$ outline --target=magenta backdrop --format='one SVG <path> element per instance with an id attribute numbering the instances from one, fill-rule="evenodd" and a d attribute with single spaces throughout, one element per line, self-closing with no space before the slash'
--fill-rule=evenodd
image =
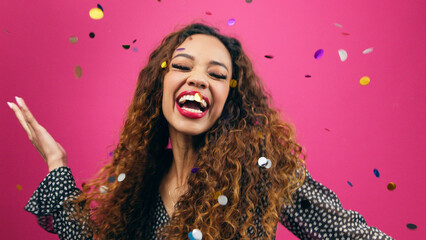
<path id="1" fill-rule="evenodd" d="M 255 71 L 264 81 L 283 117 L 296 126 L 298 142 L 306 148 L 308 169 L 316 180 L 333 190 L 339 197 L 344 208 L 357 211 L 365 217 L 368 225 L 376 227 L 397 239 L 420 239 L 425 233 L 424 199 L 425 143 L 425 100 L 425 1 L 368 0 L 356 1 L 288 1 L 256 0 L 252 2 L 223 0 L 208 1 L 192 0 L 170 0 L 92 1 L 86 0 L 56 1 L 0 0 L 0 97 L 1 163 L 0 170 L 2 195 L 0 207 L 1 216 L 1 239 L 58 239 L 55 235 L 46 232 L 39 227 L 34 216 L 24 211 L 26 202 L 48 171 L 43 159 L 31 143 L 6 101 L 15 102 L 14 96 L 23 97 L 36 118 L 67 151 L 70 165 L 78 185 L 93 175 L 109 157 L 109 153 L 118 141 L 118 131 L 133 94 L 139 70 L 146 64 L 149 55 L 165 35 L 195 20 L 204 21 L 239 39 L 254 65 Z M 100 3 L 105 14 L 102 20 L 92 20 L 88 12 Z M 282 226 L 278 225 L 278 239 L 298 239 Z M 338 49 L 345 49 L 349 55 L 343 63 L 338 56 Z M 73 75 L 76 64 L 82 66 L 82 76 L 79 80 Z M 362 76 L 370 76 L 371 82 L 365 86 L 359 84 Z M 314 54 L 317 49 L 324 49 L 323 58 L 315 59 Z M 394 191 L 386 190 L 389 182 L 397 184 Z M 79 37 L 76 45 L 69 42 L 70 36 Z M 418 228 L 413 230 L 406 228 L 409 223 L 416 224 Z M 371 46 L 374 50 L 367 55 L 362 52 Z M 379 179 L 373 174 L 375 168 L 381 173 Z M 236 23 L 230 27 L 227 23 L 232 17 Z M 131 45 L 127 51 L 121 45 Z M 90 32 L 96 33 L 94 38 L 89 37 Z"/>

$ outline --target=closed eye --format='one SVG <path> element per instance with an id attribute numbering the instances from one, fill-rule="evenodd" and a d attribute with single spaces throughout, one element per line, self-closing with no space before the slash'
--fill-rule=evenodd
<path id="1" fill-rule="evenodd" d="M 176 64 L 172 64 L 172 67 L 183 70 L 191 70 L 188 67 L 182 66 Z M 228 77 L 225 75 L 220 75 L 212 73 L 210 73 L 210 75 L 216 78 L 222 79 L 226 79 Z"/>

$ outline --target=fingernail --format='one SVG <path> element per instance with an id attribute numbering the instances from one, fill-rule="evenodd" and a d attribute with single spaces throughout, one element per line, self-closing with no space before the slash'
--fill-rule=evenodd
<path id="1" fill-rule="evenodd" d="M 16 96 L 15 97 L 15 98 L 19 106 L 22 107 L 22 103 L 20 98 Z"/>
<path id="2" fill-rule="evenodd" d="M 12 110 L 12 105 L 8 102 L 7 103 Z"/>

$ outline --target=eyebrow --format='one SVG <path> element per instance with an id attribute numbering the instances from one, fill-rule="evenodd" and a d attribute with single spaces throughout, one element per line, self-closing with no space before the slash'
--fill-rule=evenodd
<path id="1" fill-rule="evenodd" d="M 178 54 L 171 59 L 173 59 L 179 56 L 182 56 L 190 59 L 193 60 L 195 59 L 194 56 L 187 54 L 183 53 L 179 53 L 181 54 Z M 222 66 L 223 67 L 229 72 L 228 68 L 222 63 L 221 63 L 217 61 L 211 60 L 209 63 L 209 64 Z"/>

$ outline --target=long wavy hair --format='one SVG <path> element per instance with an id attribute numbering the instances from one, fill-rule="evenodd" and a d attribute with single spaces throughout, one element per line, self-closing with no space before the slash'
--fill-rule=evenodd
<path id="1" fill-rule="evenodd" d="M 218 29 L 196 21 L 165 37 L 157 48 L 150 54 L 148 63 L 140 72 L 132 102 L 129 107 L 119 142 L 113 152 L 113 158 L 99 171 L 95 177 L 83 186 L 81 194 L 69 201 L 63 206 L 79 206 L 71 216 L 83 225 L 83 232 L 97 239 L 135 239 L 139 237 L 146 238 L 152 226 L 149 219 L 152 215 L 160 182 L 172 163 L 171 151 L 167 149 L 169 137 L 168 124 L 162 112 L 163 79 L 169 68 L 159 67 L 164 61 L 170 63 L 173 52 L 192 34 L 204 34 L 214 36 L 222 42 L 231 55 L 233 79 L 237 80 L 237 87 L 231 88 L 221 115 L 212 127 L 204 133 L 196 136 L 194 147 L 199 154 L 195 167 L 199 168 L 198 172 L 189 174 L 188 183 L 188 191 L 180 197 L 171 220 L 158 235 L 163 239 L 187 239 L 189 232 L 196 228 L 201 230 L 204 239 L 254 238 L 262 230 L 264 239 L 274 239 L 282 207 L 288 204 L 294 205 L 292 195 L 303 182 L 306 174 L 305 156 L 300 145 L 295 142 L 295 126 L 281 119 L 279 110 L 272 107 L 271 95 L 266 92 L 259 77 L 254 73 L 251 61 L 244 52 L 240 43 L 237 39 L 220 34 Z M 258 160 L 262 155 L 272 161 L 271 168 L 265 168 L 258 165 Z M 220 205 L 215 197 L 217 191 L 228 197 L 228 203 L 224 206 Z M 255 217 L 261 217 L 261 229 L 256 228 L 253 223 Z M 127 174 L 123 182 L 113 181 L 121 173 Z M 254 235 L 249 235 L 248 227 L 254 228 Z M 262 214 L 258 216 L 255 207 L 260 207 Z M 261 198 L 267 199 L 267 204 L 261 204 Z M 258 188 L 261 184 L 265 188 Z"/>

